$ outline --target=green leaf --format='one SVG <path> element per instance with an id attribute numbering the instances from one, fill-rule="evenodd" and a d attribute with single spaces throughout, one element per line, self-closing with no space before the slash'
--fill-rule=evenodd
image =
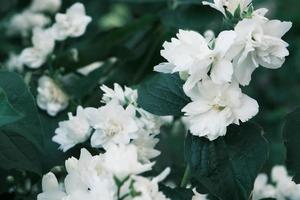
<path id="1" fill-rule="evenodd" d="M 181 109 L 190 102 L 189 98 L 185 94 L 183 90 L 183 82 L 180 78 L 178 74 L 167 74 L 159 73 L 154 76 L 145 82 L 141 84 L 138 90 L 138 103 L 142 108 L 151 113 L 156 115 L 163 116 L 171 115 L 176 116 L 182 116 Z"/>
<path id="2" fill-rule="evenodd" d="M 191 200 L 193 196 L 193 191 L 191 189 L 179 188 L 175 188 L 173 189 L 166 186 L 161 185 L 160 187 L 160 191 L 162 191 L 166 196 L 172 200 Z"/>
<path id="3" fill-rule="evenodd" d="M 22 118 L 22 115 L 12 107 L 12 106 L 8 101 L 8 100 L 4 91 L 0 88 L 0 127 L 6 124 L 8 124 L 16 121 Z"/>
<path id="4" fill-rule="evenodd" d="M 293 179 L 298 185 L 300 182 L 300 159 L 299 155 L 300 147 L 300 108 L 299 108 L 287 115 L 285 123 L 283 129 L 284 138 L 286 149 L 286 157 L 287 155 L 286 162 L 288 170 L 292 172 L 294 176 L 293 175 Z"/>
<path id="5" fill-rule="evenodd" d="M 247 200 L 253 188 L 254 181 L 266 160 L 268 154 L 267 143 L 261 133 L 261 130 L 258 126 L 248 123 L 241 126 L 233 126 L 228 129 L 226 137 L 212 141 L 189 134 L 186 140 L 186 158 L 191 168 L 193 177 L 204 186 L 208 189 L 209 193 L 214 195 L 222 200 Z"/>

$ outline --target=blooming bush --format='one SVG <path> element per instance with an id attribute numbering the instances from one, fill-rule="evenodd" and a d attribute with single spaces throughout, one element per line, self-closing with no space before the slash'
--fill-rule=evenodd
<path id="1" fill-rule="evenodd" d="M 0 53 L 1 62 L 0 81 L 0 199 L 75 200 L 228 200 L 269 199 L 292 200 L 300 199 L 299 118 L 299 108 L 290 113 L 298 104 L 299 71 L 290 68 L 297 52 L 295 30 L 290 28 L 298 26 L 295 10 L 281 15 L 275 13 L 288 4 L 281 1 L 221 0 L 117 0 L 89 1 L 35 0 L 27 1 L 1 1 L 0 14 L 4 16 L 0 27 L 2 31 Z M 295 22 L 277 20 L 276 18 L 291 18 Z M 286 75 L 282 70 L 295 70 Z"/>

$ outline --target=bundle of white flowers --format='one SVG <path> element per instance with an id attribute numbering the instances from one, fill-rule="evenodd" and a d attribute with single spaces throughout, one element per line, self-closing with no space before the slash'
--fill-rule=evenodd
<path id="1" fill-rule="evenodd" d="M 209 5 L 218 10 L 224 14 L 228 20 L 238 11 L 240 18 L 233 30 L 229 30 L 223 31 L 215 38 L 211 32 L 206 32 L 205 37 L 195 31 L 185 30 L 180 30 L 176 38 L 172 38 L 170 42 L 165 42 L 160 54 L 168 61 L 154 67 L 155 71 L 163 73 L 178 73 L 185 82 L 183 87 L 186 94 L 193 101 L 181 109 L 185 114 L 188 127 L 191 133 L 196 136 L 203 137 L 213 140 L 225 135 L 227 127 L 231 124 L 237 124 L 248 121 L 258 113 L 258 103 L 253 99 L 243 93 L 239 85 L 244 86 L 250 84 L 252 72 L 259 66 L 274 69 L 280 68 L 289 54 L 287 43 L 281 39 L 284 35 L 292 26 L 292 22 L 282 22 L 278 20 L 270 20 L 264 16 L 268 9 L 262 9 L 254 10 L 250 0 L 229 1 L 215 0 L 214 3 L 204 2 L 202 4 Z"/>
<path id="2" fill-rule="evenodd" d="M 265 174 L 259 174 L 255 181 L 253 193 L 253 200 L 257 200 L 265 198 L 274 198 L 278 200 L 296 200 L 300 199 L 300 185 L 295 184 L 295 182 L 293 182 L 292 177 L 288 175 L 288 173 L 285 167 L 283 166 L 276 166 L 272 168 L 271 176 L 271 180 L 269 183 L 268 179 L 268 176 Z"/>
<path id="3" fill-rule="evenodd" d="M 76 116 L 69 115 L 69 120 L 65 121 L 59 123 L 59 127 L 55 131 L 56 135 L 53 137 L 53 141 L 58 143 L 63 151 L 66 151 L 77 144 L 85 142 L 91 136 L 90 142 L 92 147 L 97 148 L 102 148 L 106 150 L 113 145 L 134 145 L 137 149 L 139 160 L 144 163 L 150 163 L 150 159 L 157 157 L 161 153 L 154 148 L 158 142 L 156 135 L 160 133 L 160 127 L 165 123 L 169 122 L 173 118 L 169 117 L 159 117 L 151 114 L 139 107 L 137 103 L 137 91 L 127 87 L 123 89 L 119 84 L 114 84 L 114 89 L 111 89 L 104 85 L 100 87 L 104 92 L 102 100 L 105 105 L 98 108 L 87 107 L 87 108 L 78 107 Z"/>
<path id="4" fill-rule="evenodd" d="M 37 196 L 37 200 L 66 200 L 80 200 L 84 199 L 95 200 L 117 200 L 121 199 L 126 200 L 169 200 L 163 193 L 159 191 L 158 183 L 164 180 L 171 170 L 168 168 L 157 177 L 150 179 L 144 177 L 138 174 L 151 170 L 154 163 L 141 164 L 138 160 L 136 147 L 132 145 L 122 146 L 124 145 L 113 145 L 108 148 L 106 153 L 94 156 L 93 156 L 85 149 L 81 149 L 80 159 L 72 157 L 65 162 L 67 173 L 63 183 L 59 184 L 57 179 L 54 174 L 50 172 L 43 177 L 42 184 L 43 192 Z"/>

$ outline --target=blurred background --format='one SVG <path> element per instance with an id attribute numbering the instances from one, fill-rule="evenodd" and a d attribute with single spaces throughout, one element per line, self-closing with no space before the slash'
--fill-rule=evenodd
<path id="1" fill-rule="evenodd" d="M 163 42 L 174 36 L 179 29 L 190 29 L 203 33 L 210 28 L 217 34 L 226 28 L 223 23 L 223 16 L 218 12 L 208 7 L 201 5 L 201 0 L 83 0 L 81 2 L 85 5 L 87 12 L 93 19 L 85 35 L 77 39 L 69 40 L 59 45 L 53 65 L 53 69 L 63 69 L 61 73 L 69 80 L 65 90 L 75 96 L 74 106 L 54 119 L 47 116 L 41 111 L 42 121 L 47 124 L 48 141 L 44 142 L 49 154 L 45 166 L 51 166 L 63 164 L 64 158 L 69 156 L 57 151 L 57 146 L 50 141 L 58 122 L 66 118 L 66 112 L 75 110 L 75 105 L 80 103 L 84 106 L 99 106 L 101 94 L 98 85 L 99 81 L 111 86 L 114 82 L 134 87 L 153 73 L 153 66 L 163 61 L 160 52 Z M 290 45 L 290 55 L 283 67 L 277 70 L 271 70 L 261 67 L 253 73 L 253 80 L 250 86 L 243 88 L 248 95 L 256 99 L 260 105 L 260 111 L 254 120 L 261 125 L 270 144 L 270 157 L 264 169 L 265 172 L 269 172 L 270 168 L 277 164 L 285 164 L 285 149 L 282 143 L 282 135 L 281 131 L 285 115 L 300 105 L 300 53 L 300 14 L 299 10 L 300 0 L 252 0 L 255 8 L 265 7 L 270 10 L 267 16 L 272 19 L 278 19 L 293 22 L 293 28 L 284 38 Z M 20 53 L 24 47 L 30 45 L 30 37 L 10 34 L 8 28 L 11 17 L 21 12 L 30 4 L 31 0 L 0 0 L 0 62 L 3 67 L 11 53 Z M 184 128 L 179 120 L 174 126 L 163 128 L 159 145 L 162 153 L 157 162 L 156 168 L 159 172 L 166 166 L 172 166 L 174 176 L 169 179 L 176 182 L 181 178 L 184 168 L 183 148 Z M 113 66 L 102 72 L 93 74 L 87 78 L 79 76 L 76 72 L 78 68 L 97 61 L 106 62 L 114 58 Z M 7 195 L 0 198 L 9 199 L 33 199 L 30 195 L 17 196 Z M 63 0 L 61 12 L 74 3 L 80 1 L 70 0 Z M 32 72 L 33 77 L 38 77 L 43 72 L 39 70 Z M 74 59 L 74 48 L 78 53 L 78 59 Z M 35 177 L 34 182 L 40 182 L 39 177 Z M 31 82 L 31 88 L 36 88 L 35 83 Z M 0 192 L 5 190 L 0 184 Z M 79 153 L 74 150 L 68 154 Z M 94 84 L 86 85 L 93 80 Z M 50 170 L 45 167 L 45 171 Z M 52 15 L 48 16 L 53 19 Z"/>

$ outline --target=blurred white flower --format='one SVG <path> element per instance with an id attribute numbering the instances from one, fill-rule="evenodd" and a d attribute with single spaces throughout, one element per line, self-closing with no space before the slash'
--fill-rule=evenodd
<path id="1" fill-rule="evenodd" d="M 217 10 L 221 12 L 225 15 L 226 15 L 225 9 L 233 15 L 239 6 L 241 10 L 241 12 L 246 11 L 249 5 L 251 4 L 252 0 L 214 0 L 214 2 L 212 3 L 207 1 L 203 1 L 203 5 L 208 5 Z"/>
<path id="2" fill-rule="evenodd" d="M 57 12 L 60 8 L 62 3 L 62 0 L 33 0 L 31 4 L 29 9 L 35 12 L 48 12 L 53 13 Z"/>
<path id="3" fill-rule="evenodd" d="M 180 30 L 177 35 L 178 39 L 172 38 L 171 43 L 167 42 L 164 43 L 164 50 L 161 51 L 161 55 L 168 60 L 168 63 L 163 63 L 155 67 L 153 70 L 164 73 L 172 73 L 179 72 L 188 74 L 184 87 L 185 92 L 187 92 L 193 88 L 196 84 L 198 82 L 207 76 L 207 74 L 211 69 L 211 77 L 214 82 L 220 84 L 232 81 L 233 65 L 231 61 L 236 54 L 236 52 L 230 50 L 233 45 L 236 38 L 236 35 L 234 31 L 224 31 L 219 34 L 214 43 L 214 47 L 212 50 L 209 44 L 203 36 L 197 32 Z"/>
<path id="4" fill-rule="evenodd" d="M 274 185 L 268 184 L 268 178 L 266 174 L 259 174 L 256 179 L 254 183 L 253 196 L 253 200 L 258 200 L 266 198 L 275 198 L 275 187 L 273 186 Z"/>
<path id="5" fill-rule="evenodd" d="M 160 155 L 160 151 L 156 150 L 155 147 L 159 140 L 158 138 L 155 138 L 155 136 L 143 131 L 139 131 L 138 136 L 139 137 L 135 139 L 130 143 L 136 146 L 138 154 L 138 160 L 143 163 L 150 163 L 150 160 Z"/>
<path id="6" fill-rule="evenodd" d="M 236 48 L 235 52 L 240 50 L 239 54 L 235 60 L 235 67 L 234 72 L 236 78 L 241 85 L 248 85 L 251 79 L 252 72 L 260 65 L 267 68 L 274 69 L 280 68 L 283 64 L 285 60 L 285 57 L 289 55 L 288 47 L 288 43 L 287 43 L 281 39 L 285 34 L 292 26 L 292 22 L 282 22 L 278 20 L 269 20 L 266 18 L 261 18 L 255 17 L 251 19 L 245 19 L 237 24 L 235 31 L 237 35 Z"/>
<path id="7" fill-rule="evenodd" d="M 42 76 L 39 80 L 38 82 L 38 86 L 37 91 L 38 91 L 37 98 L 37 105 L 43 110 L 47 111 L 47 113 L 51 116 L 55 116 L 61 111 L 67 108 L 69 102 L 69 98 L 68 97 L 58 86 L 50 77 L 46 76 Z"/>
<path id="8" fill-rule="evenodd" d="M 151 163 L 143 164 L 138 161 L 138 155 L 137 148 L 133 145 L 129 144 L 131 145 L 112 145 L 109 147 L 104 155 L 103 160 L 103 164 L 106 170 L 109 171 L 115 176 L 119 179 L 122 180 L 131 175 L 136 175 L 151 170 L 154 163 Z"/>
<path id="9" fill-rule="evenodd" d="M 72 116 L 71 112 L 70 114 L 69 112 L 69 120 L 59 122 L 59 127 L 55 130 L 55 134 L 57 134 L 51 139 L 56 143 L 60 144 L 60 149 L 61 149 L 65 152 L 77 144 L 85 142 L 89 137 L 92 131 L 87 119 L 85 115 L 84 109 L 80 106 L 78 108 L 77 106 L 77 111 L 76 116 Z"/>
<path id="10" fill-rule="evenodd" d="M 42 188 L 43 192 L 39 194 L 38 193 L 37 200 L 50 200 L 48 199 L 55 200 L 64 200 L 67 196 L 67 195 L 59 185 L 58 181 L 54 174 L 50 172 L 50 173 L 47 174 L 43 176 L 42 181 Z"/>
<path id="11" fill-rule="evenodd" d="M 102 147 L 106 150 L 110 145 L 117 144 L 129 144 L 130 140 L 136 138 L 137 136 L 138 127 L 135 120 L 135 110 L 132 106 L 128 106 L 125 110 L 117 101 L 112 101 L 107 104 L 97 109 L 95 108 L 86 108 L 85 111 L 90 124 L 95 130 L 91 138 L 91 145 L 94 147 Z"/>
<path id="12" fill-rule="evenodd" d="M 31 32 L 34 28 L 42 28 L 49 24 L 51 21 L 48 17 L 43 14 L 39 13 L 32 12 L 28 10 L 25 11 L 19 14 L 13 16 L 8 24 L 7 30 L 7 34 L 10 35 L 19 35 L 19 34 L 24 37 L 27 37 Z"/>
<path id="13" fill-rule="evenodd" d="M 194 197 L 193 195 L 192 200 L 208 200 L 207 195 L 205 194 L 201 194 L 196 191 L 196 189 L 193 189 Z"/>
<path id="14" fill-rule="evenodd" d="M 37 28 L 33 31 L 32 41 L 33 47 L 31 47 L 24 49 L 21 53 L 20 58 L 21 62 L 27 66 L 28 67 L 34 69 L 41 67 L 47 60 L 48 56 L 52 53 L 55 46 L 55 42 L 52 33 L 49 29 L 44 30 Z"/>
<path id="15" fill-rule="evenodd" d="M 198 83 L 195 88 L 186 94 L 191 98 L 192 102 L 185 106 L 182 110 L 187 118 L 188 127 L 193 135 L 201 137 L 206 137 L 210 140 L 214 140 L 220 136 L 224 136 L 226 133 L 227 126 L 233 123 L 239 124 L 239 121 L 246 122 L 258 113 L 258 105 L 256 101 L 243 93 L 237 84 L 225 84 L 219 85 L 212 82 L 212 81 L 208 79 Z"/>
<path id="16" fill-rule="evenodd" d="M 22 73 L 24 69 L 24 67 L 19 55 L 13 54 L 15 53 L 10 53 L 9 56 L 8 60 L 6 61 L 4 65 L 7 70 L 9 71 L 13 71 L 17 72 Z"/>
<path id="17" fill-rule="evenodd" d="M 54 31 L 55 39 L 58 40 L 64 40 L 69 37 L 77 37 L 81 36 L 85 33 L 87 25 L 91 22 L 92 18 L 86 15 L 84 5 L 81 3 L 76 3 L 70 7 L 66 12 L 66 14 L 58 13 L 55 17 L 56 22 L 52 27 Z"/>

